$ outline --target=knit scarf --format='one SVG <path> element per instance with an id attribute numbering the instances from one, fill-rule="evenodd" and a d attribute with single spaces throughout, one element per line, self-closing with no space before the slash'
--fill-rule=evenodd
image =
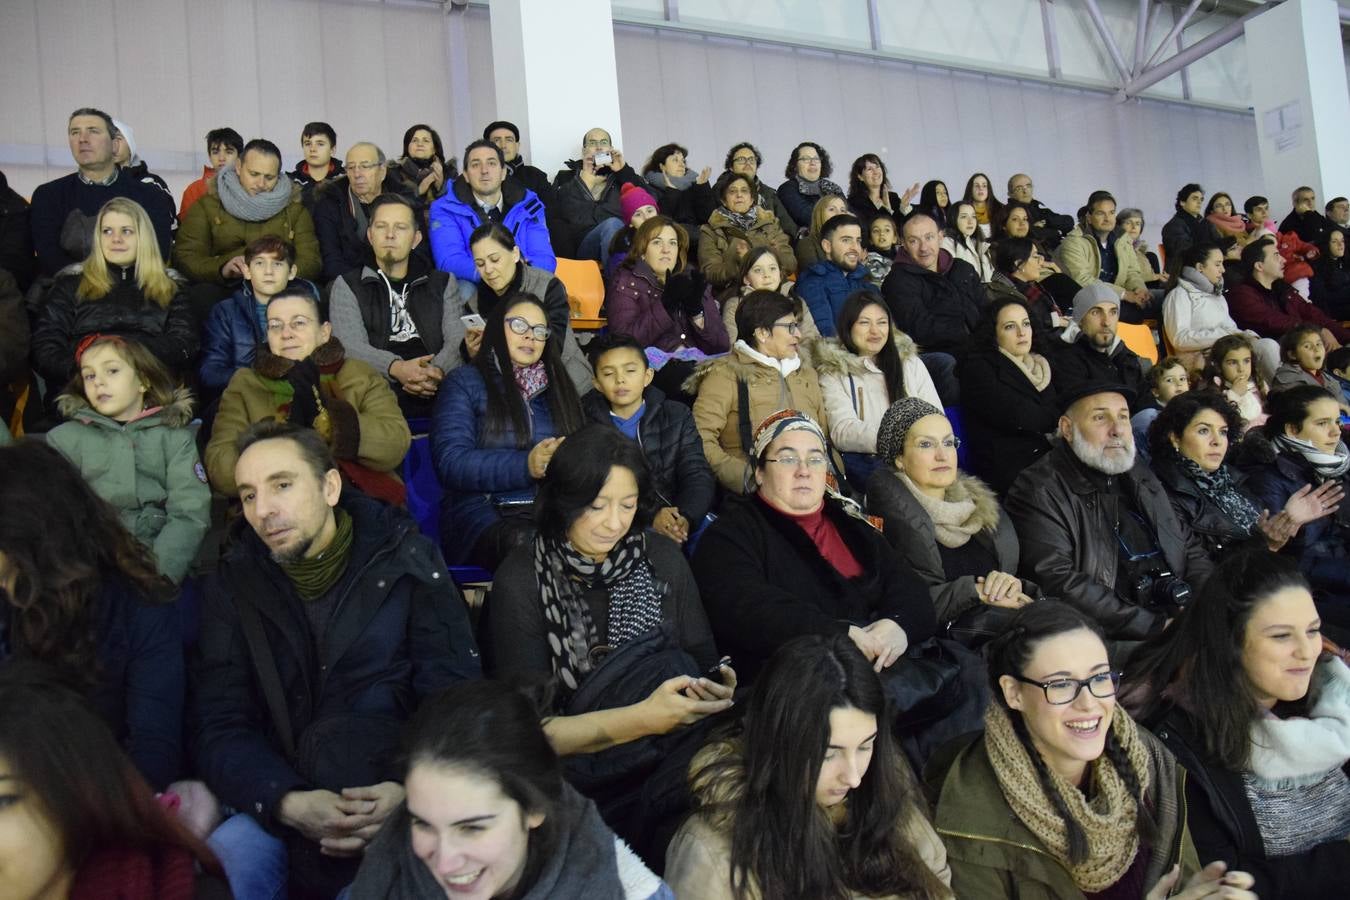
<path id="1" fill-rule="evenodd" d="M 753 207 L 745 213 L 734 212 L 724 205 L 720 205 L 716 210 L 733 224 L 744 231 L 748 232 L 754 229 L 758 221 L 758 207 Z"/>
<path id="2" fill-rule="evenodd" d="M 1194 461 L 1178 453 L 1179 464 L 1184 474 L 1193 481 L 1203 496 L 1218 506 L 1226 519 L 1234 524 L 1244 533 L 1251 535 L 1260 514 L 1254 503 L 1237 488 L 1226 465 L 1221 465 L 1213 472 L 1207 472 Z"/>
<path id="3" fill-rule="evenodd" d="M 335 511 L 336 532 L 329 546 L 312 558 L 302 558 L 294 562 L 281 564 L 281 568 L 301 598 L 307 601 L 317 599 L 329 591 L 343 573 L 349 560 L 353 537 L 353 525 L 350 514 L 338 507 Z"/>
<path id="4" fill-rule="evenodd" d="M 281 212 L 291 203 L 292 183 L 287 174 L 281 173 L 276 184 L 271 190 L 250 196 L 243 188 L 233 167 L 226 166 L 216 176 L 217 189 L 223 208 L 232 216 L 245 222 L 265 222 Z"/>
<path id="5" fill-rule="evenodd" d="M 1034 353 L 1029 353 L 1022 359 L 1015 357 L 999 346 L 999 352 L 1009 359 L 1028 379 L 1034 388 L 1039 392 L 1044 391 L 1050 384 L 1052 375 L 1048 362 L 1044 356 Z"/>
<path id="6" fill-rule="evenodd" d="M 1087 839 L 1088 855 L 1080 864 L 1070 863 L 1067 826 L 1048 796 L 1029 754 L 1038 751 L 1025 745 L 1018 736 L 1007 712 L 998 703 L 990 703 L 985 714 L 985 745 L 1003 795 L 1017 818 L 1033 833 L 1051 855 L 1069 871 L 1077 887 L 1085 893 L 1099 893 L 1117 882 L 1130 868 L 1140 847 L 1136 823 L 1137 803 L 1105 753 L 1089 765 L 1095 793 L 1089 801 L 1082 792 L 1042 763 L 1042 768 Z M 1151 776 L 1147 749 L 1138 736 L 1137 727 L 1122 706 L 1117 705 L 1110 729 L 1126 755 L 1142 791 L 1147 793 Z"/>
<path id="7" fill-rule="evenodd" d="M 659 188 L 673 189 L 681 192 L 693 185 L 697 179 L 697 173 L 687 170 L 684 176 L 669 176 L 659 170 L 646 174 L 646 180 L 651 184 Z"/>
<path id="8" fill-rule="evenodd" d="M 1223 235 L 1227 237 L 1246 237 L 1246 222 L 1242 217 L 1235 214 L 1226 216 L 1215 213 L 1211 213 L 1205 218 Z"/>
<path id="9" fill-rule="evenodd" d="M 318 348 L 307 359 L 295 361 L 271 354 L 265 346 L 259 348 L 254 365 L 254 369 L 271 393 L 279 418 L 306 427 L 312 427 L 323 432 L 319 421 L 327 416 L 321 401 L 325 393 L 336 395 L 331 384 L 345 362 L 345 351 L 335 337 Z"/>
<path id="10" fill-rule="evenodd" d="M 1193 267 L 1187 266 L 1182 268 L 1179 279 L 1194 287 L 1205 295 L 1222 299 L 1223 290 L 1222 277 L 1219 286 L 1215 284 Z"/>
<path id="11" fill-rule="evenodd" d="M 569 541 L 541 536 L 535 537 L 534 562 L 544 612 L 553 672 L 570 695 L 594 666 L 589 650 L 600 642 L 583 592 L 601 588 L 609 593 L 607 646 L 613 649 L 660 626 L 662 619 L 662 594 L 646 552 L 645 531 L 637 531 L 620 540 L 600 563 L 576 550 Z"/>
<path id="12" fill-rule="evenodd" d="M 527 366 L 520 366 L 512 365 L 513 373 L 517 386 L 527 403 L 548 388 L 548 376 L 543 361 L 541 360 Z"/>
<path id="13" fill-rule="evenodd" d="M 909 490 L 933 522 L 938 543 L 945 547 L 953 549 L 964 546 L 972 536 L 984 527 L 977 516 L 976 505 L 959 481 L 947 489 L 944 499 L 939 500 L 926 495 L 904 472 L 896 471 L 896 476 Z"/>
<path id="14" fill-rule="evenodd" d="M 844 196 L 844 191 L 835 183 L 823 177 L 815 181 L 808 181 L 800 175 L 796 175 L 795 179 L 799 192 L 804 196 L 817 196 L 835 195 Z"/>
<path id="15" fill-rule="evenodd" d="M 1350 452 L 1343 440 L 1339 442 L 1334 452 L 1329 454 L 1319 450 L 1308 441 L 1287 435 L 1279 435 L 1274 442 L 1281 451 L 1299 455 L 1311 465 L 1316 473 L 1319 484 L 1344 476 L 1350 469 Z"/>

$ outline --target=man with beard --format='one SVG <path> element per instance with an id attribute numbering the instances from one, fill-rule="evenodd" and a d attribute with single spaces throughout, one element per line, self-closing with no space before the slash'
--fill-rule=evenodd
<path id="1" fill-rule="evenodd" d="M 463 302 L 459 300 L 459 284 L 454 274 L 431 267 L 422 254 L 413 252 L 423 239 L 412 204 L 399 194 L 383 194 L 370 204 L 367 237 L 377 265 L 352 269 L 333 282 L 330 297 L 330 312 L 334 333 L 350 356 L 366 363 L 387 377 L 407 418 L 429 417 L 432 401 L 445 374 L 461 362 L 460 345 L 465 335 Z"/>
<path id="2" fill-rule="evenodd" d="M 1159 632 L 1205 583 L 1212 566 L 1199 543 L 1174 513 L 1164 489 L 1149 468 L 1136 455 L 1130 420 L 1131 391 L 1112 384 L 1086 384 L 1061 395 L 1064 407 L 1053 448 L 1020 474 L 1007 495 L 1006 510 L 1014 522 L 1021 545 L 1020 574 L 1040 584 L 1047 596 L 1058 596 L 1094 618 L 1112 640 L 1139 641 Z"/>
<path id="3" fill-rule="evenodd" d="M 207 587 L 193 683 L 195 768 L 222 802 L 246 814 L 287 842 L 292 896 L 332 898 L 352 879 L 367 844 L 404 798 L 398 759 L 400 730 L 422 700 L 457 681 L 480 677 L 480 662 L 463 599 L 446 572 L 440 553 L 403 511 L 343 487 L 342 478 L 326 443 L 315 431 L 287 423 L 266 420 L 241 435 L 234 475 L 248 528 L 242 528 Z"/>
<path id="4" fill-rule="evenodd" d="M 1121 301 L 1115 289 L 1104 282 L 1096 281 L 1079 290 L 1073 301 L 1073 324 L 1065 329 L 1051 359 L 1052 372 L 1059 390 L 1073 390 L 1084 384 L 1116 383 L 1126 387 L 1130 393 L 1132 405 L 1138 402 L 1147 403 L 1148 391 L 1146 376 L 1151 364 L 1125 346 L 1117 334 Z"/>
<path id="5" fill-rule="evenodd" d="M 827 337 L 835 335 L 837 317 L 849 295 L 861 291 L 877 292 L 877 288 L 866 280 L 867 270 L 860 265 L 867 252 L 863 248 L 861 220 L 847 213 L 834 216 L 824 222 L 820 232 L 820 245 L 824 258 L 810 266 L 798 276 L 797 293 L 806 304 L 821 335 Z"/>

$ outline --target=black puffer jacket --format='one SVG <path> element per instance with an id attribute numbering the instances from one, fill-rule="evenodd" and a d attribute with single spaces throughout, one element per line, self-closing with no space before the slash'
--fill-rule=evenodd
<path id="1" fill-rule="evenodd" d="M 29 219 L 29 203 L 9 186 L 4 173 L 0 171 L 0 269 L 8 270 L 15 278 L 21 291 L 26 291 L 32 281 L 36 269 Z"/>
<path id="2" fill-rule="evenodd" d="M 32 354 L 34 369 L 51 385 L 61 385 L 75 373 L 75 349 L 81 338 L 94 333 L 117 335 L 139 341 L 173 372 L 183 373 L 198 351 L 197 327 L 183 293 L 177 293 L 165 308 L 147 299 L 137 285 L 134 270 L 109 266 L 115 285 L 108 295 L 96 300 L 81 300 L 76 295 L 81 277 L 77 269 L 57 277 L 47 297 L 32 336 Z"/>
<path id="3" fill-rule="evenodd" d="M 622 184 L 631 183 L 644 188 L 648 186 L 627 163 L 619 170 L 608 174 L 606 183 L 598 201 L 579 177 L 582 166 L 581 160 L 569 160 L 564 168 L 555 175 L 554 186 L 557 199 L 555 206 L 546 205 L 549 211 L 552 243 L 558 256 L 574 257 L 577 246 L 585 235 L 597 225 L 607 219 L 621 217 L 620 194 Z"/>
<path id="4" fill-rule="evenodd" d="M 1214 502 L 1201 493 L 1194 480 L 1185 473 L 1177 453 L 1168 452 L 1152 459 L 1152 468 L 1165 489 L 1179 521 L 1190 529 L 1211 559 L 1218 561 L 1223 554 L 1239 547 L 1265 546 L 1259 531 L 1255 537 L 1239 529 Z M 1246 479 L 1246 474 L 1228 467 L 1237 488 L 1260 510 L 1262 502 L 1241 486 Z"/>
<path id="5" fill-rule="evenodd" d="M 703 453 L 702 442 L 689 407 L 666 399 L 664 393 L 653 385 L 644 390 L 645 411 L 639 425 L 639 440 L 662 506 L 675 505 L 694 529 L 711 508 L 716 486 L 715 476 Z M 582 397 L 583 411 L 590 421 L 607 424 L 612 421 L 608 402 L 599 391 L 591 391 Z"/>
<path id="6" fill-rule="evenodd" d="M 945 249 L 940 252 L 937 272 L 917 264 L 902 247 L 897 253 L 895 262 L 882 285 L 882 293 L 892 313 L 894 325 L 909 336 L 926 352 L 946 352 L 958 357 L 964 355 L 971 332 L 977 323 L 986 295 L 978 273 L 965 261 L 953 258 Z"/>

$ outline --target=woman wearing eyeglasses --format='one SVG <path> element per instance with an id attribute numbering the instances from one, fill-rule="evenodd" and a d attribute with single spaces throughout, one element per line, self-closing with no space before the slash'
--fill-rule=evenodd
<path id="1" fill-rule="evenodd" d="M 1183 772 L 1165 746 L 1133 721 L 1115 699 L 1120 674 L 1112 667 L 1099 626 L 1066 604 L 1041 600 L 1018 613 L 1007 632 L 988 645 L 989 679 L 994 698 L 985 712 L 985 731 L 959 751 L 941 776 L 930 770 L 930 782 L 940 790 L 935 824 L 947 847 L 954 893 L 961 898 L 1147 898 L 1254 898 L 1251 875 L 1229 870 L 1222 860 L 1202 869 L 1187 828 Z"/>
<path id="2" fill-rule="evenodd" d="M 442 505 L 442 541 L 447 562 L 494 569 L 511 549 L 534 538 L 533 500 L 556 447 L 584 422 L 577 392 L 564 367 L 545 303 L 533 295 L 517 292 L 499 301 L 485 316 L 485 327 L 472 364 L 458 367 L 447 376 L 438 393 L 431 426 L 432 457 L 440 483 L 447 493 Z"/>

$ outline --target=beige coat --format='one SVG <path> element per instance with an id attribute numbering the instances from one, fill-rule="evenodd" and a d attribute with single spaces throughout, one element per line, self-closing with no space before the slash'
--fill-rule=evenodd
<path id="1" fill-rule="evenodd" d="M 1058 263 L 1065 273 L 1075 280 L 1081 287 L 1100 279 L 1101 265 L 1101 250 L 1094 236 L 1085 233 L 1077 226 L 1061 243 L 1056 253 Z M 1144 273 L 1140 266 L 1140 257 L 1128 236 L 1120 235 L 1114 245 L 1118 262 L 1118 270 L 1113 285 L 1119 294 L 1145 288 Z"/>
<path id="2" fill-rule="evenodd" d="M 762 207 L 756 207 L 757 221 L 750 230 L 743 230 L 719 211 L 714 210 L 707 224 L 701 225 L 698 246 L 699 267 L 717 291 L 738 280 L 742 261 L 735 251 L 736 239 L 744 240 L 752 250 L 766 246 L 773 252 L 785 280 L 797 270 L 797 261 L 787 235 L 782 231 L 772 213 Z"/>

